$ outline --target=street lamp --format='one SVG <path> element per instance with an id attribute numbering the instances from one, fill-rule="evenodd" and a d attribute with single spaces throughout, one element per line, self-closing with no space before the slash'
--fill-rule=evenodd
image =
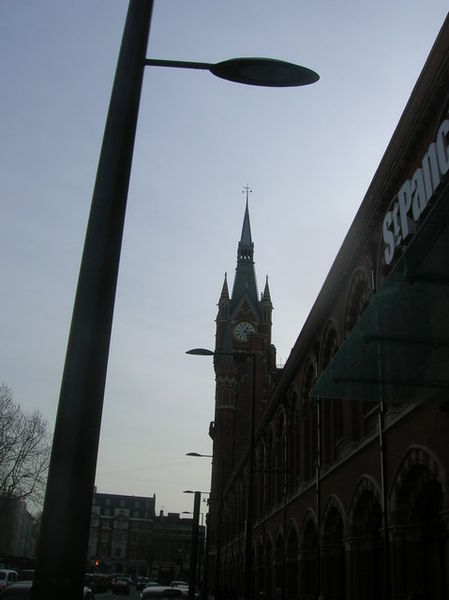
<path id="1" fill-rule="evenodd" d="M 188 600 L 194 600 L 195 596 L 197 560 L 198 554 L 198 538 L 199 518 L 200 510 L 201 494 L 207 494 L 210 492 L 205 492 L 189 490 L 184 490 L 184 493 L 194 494 L 194 504 L 192 530 L 192 542 L 190 566 Z"/>
<path id="2" fill-rule="evenodd" d="M 213 455 L 203 454 L 202 454 L 195 452 L 190 452 L 185 454 L 187 455 L 185 456 L 196 457 L 200 457 L 213 458 Z"/>
<path id="3" fill-rule="evenodd" d="M 77 287 L 60 393 L 41 526 L 32 596 L 33 600 L 61 599 L 76 600 L 81 599 L 88 542 L 90 514 L 94 486 L 104 392 L 120 254 L 143 74 L 145 65 L 201 68 L 167 61 L 150 60 L 145 58 L 154 0 L 130 0 L 112 92 L 98 167 Z M 234 59 L 215 65 L 202 66 L 218 77 L 253 85 L 279 86 L 306 85 L 319 79 L 317 74 L 305 68 L 269 59 Z"/>
<path id="4" fill-rule="evenodd" d="M 204 542 L 205 538 L 204 531 L 204 512 L 200 512 L 201 522 L 199 531 L 202 535 L 200 536 L 198 533 L 199 542 L 200 549 L 199 551 L 198 558 L 197 563 L 198 561 L 197 572 L 196 577 L 198 581 L 202 581 L 201 580 L 202 559 L 204 551 Z M 194 513 L 190 511 L 182 511 L 181 515 L 182 514 L 187 515 L 194 515 Z M 193 522 L 192 525 L 193 527 Z"/>
<path id="5" fill-rule="evenodd" d="M 252 553 L 253 504 L 254 471 L 255 453 L 255 442 L 254 437 L 255 421 L 256 381 L 256 353 L 248 351 L 240 350 L 229 352 L 214 351 L 203 348 L 196 348 L 186 351 L 187 354 L 203 356 L 246 356 L 251 358 L 252 362 L 252 376 L 251 393 L 250 416 L 249 446 L 248 449 L 248 481 L 246 511 L 246 519 L 244 535 L 244 545 L 245 549 L 244 556 L 244 600 L 251 600 Z M 219 549 L 217 546 L 217 563 L 216 568 L 218 572 L 218 565 Z M 219 510 L 222 510 L 222 505 Z"/>
<path id="6" fill-rule="evenodd" d="M 210 541 L 209 528 L 209 523 L 207 520 L 207 528 L 205 546 L 204 552 L 205 556 L 203 567 L 202 585 L 200 595 L 201 600 L 208 600 L 209 576 L 209 545 Z M 197 452 L 188 452 L 185 456 L 194 457 L 198 457 L 213 458 L 213 455 L 206 454 L 202 454 Z M 215 596 L 216 600 L 218 600 L 216 594 Z M 214 580 L 217 581 L 217 578 Z M 201 554 L 200 557 L 201 560 Z"/>

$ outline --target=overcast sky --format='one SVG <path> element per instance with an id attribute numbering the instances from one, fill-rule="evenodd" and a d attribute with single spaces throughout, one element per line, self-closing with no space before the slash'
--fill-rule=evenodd
<path id="1" fill-rule="evenodd" d="M 182 493 L 186 489 L 209 490 L 211 460 L 186 458 L 186 451 L 212 453 L 207 427 L 214 416 L 214 375 L 210 358 L 186 356 L 187 348 L 214 345 L 216 306 L 226 271 L 231 290 L 244 212 L 244 185 L 251 186 L 250 215 L 259 290 L 268 274 L 273 304 L 273 338 L 280 364 L 286 360 L 370 182 L 447 13 L 447 0 L 308 1 L 300 0 L 155 0 L 148 57 L 213 62 L 239 56 L 264 56 L 288 60 L 318 71 L 320 82 L 304 88 L 270 89 L 243 86 L 214 78 L 208 72 L 150 68 L 145 71 L 127 210 L 105 397 L 97 474 L 98 491 L 155 496 L 158 511 L 192 511 L 193 497 Z M 10 386 L 24 410 L 39 409 L 53 428 L 80 259 L 102 137 L 127 8 L 127 0 L 1 0 L 0 5 L 0 256 L 2 291 L 0 298 L 0 380 Z"/>

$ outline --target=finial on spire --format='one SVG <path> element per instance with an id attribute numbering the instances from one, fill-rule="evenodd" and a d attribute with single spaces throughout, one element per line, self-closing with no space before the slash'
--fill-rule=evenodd
<path id="1" fill-rule="evenodd" d="M 242 191 L 242 193 L 245 193 L 246 191 L 246 206 L 248 206 L 248 201 L 249 193 L 252 193 L 252 188 L 251 190 L 248 184 L 247 184 Z"/>

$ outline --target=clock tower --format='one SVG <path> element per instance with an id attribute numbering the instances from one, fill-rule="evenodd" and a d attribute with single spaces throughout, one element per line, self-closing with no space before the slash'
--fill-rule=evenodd
<path id="1" fill-rule="evenodd" d="M 216 381 L 215 406 L 215 420 L 211 423 L 210 434 L 213 440 L 213 459 L 211 501 L 216 507 L 211 513 L 218 511 L 219 500 L 229 480 L 243 455 L 248 451 L 251 422 L 251 408 L 253 377 L 253 360 L 255 371 L 255 397 L 254 420 L 257 424 L 276 381 L 276 351 L 271 342 L 272 316 L 272 306 L 267 277 L 262 294 L 259 298 L 254 265 L 254 245 L 252 241 L 248 203 L 249 186 L 246 186 L 246 204 L 241 235 L 237 251 L 237 263 L 231 296 L 226 274 L 218 304 L 214 365 Z"/>

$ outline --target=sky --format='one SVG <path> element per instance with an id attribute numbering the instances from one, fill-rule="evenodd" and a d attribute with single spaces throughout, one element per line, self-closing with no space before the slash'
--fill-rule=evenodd
<path id="1" fill-rule="evenodd" d="M 285 363 L 374 174 L 447 13 L 446 0 L 355 1 L 253 0 L 155 0 L 147 57 L 212 63 L 239 56 L 266 56 L 300 64 L 319 72 L 320 80 L 312 86 L 280 89 L 244 86 L 215 78 L 207 72 L 149 67 L 145 70 L 130 185 L 105 393 L 96 480 L 97 491 L 156 497 L 156 509 L 173 512 L 192 511 L 194 497 L 182 492 L 187 489 L 206 491 L 210 488 L 210 459 L 185 457 L 186 452 L 212 453 L 208 427 L 214 416 L 214 374 L 210 358 L 185 355 L 190 347 L 214 347 L 217 304 L 226 271 L 231 290 L 245 207 L 244 185 L 251 186 L 249 205 L 257 277 L 260 292 L 268 275 L 273 306 L 273 337 L 279 366 Z M 53 430 L 79 266 L 112 84 L 127 10 L 127 0 L 4 0 L 0 1 L 0 270 L 3 288 L 0 297 L 0 381 L 8 384 L 24 411 L 40 410 Z"/>

